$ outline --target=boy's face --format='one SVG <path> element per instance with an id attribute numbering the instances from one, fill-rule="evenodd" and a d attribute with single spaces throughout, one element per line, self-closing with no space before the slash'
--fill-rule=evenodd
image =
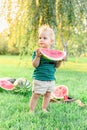
<path id="1" fill-rule="evenodd" d="M 39 38 L 38 43 L 39 41 L 39 46 L 42 48 L 51 48 L 51 46 L 53 42 L 50 35 L 48 31 L 44 31 L 39 33 Z"/>

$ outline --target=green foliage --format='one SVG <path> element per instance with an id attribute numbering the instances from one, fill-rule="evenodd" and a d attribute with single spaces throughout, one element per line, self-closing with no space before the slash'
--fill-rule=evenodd
<path id="1" fill-rule="evenodd" d="M 7 54 L 7 49 L 8 47 L 6 42 L 2 41 L 1 43 L 0 41 L 0 53 L 1 55 L 6 54 Z"/>
<path id="2" fill-rule="evenodd" d="M 83 33 L 85 25 L 84 26 L 84 21 L 86 17 L 86 9 L 82 11 L 84 3 L 86 3 L 86 1 L 82 2 L 83 1 L 77 1 L 79 2 L 68 0 L 67 1 L 61 0 L 50 0 L 52 1 L 46 0 L 36 0 L 34 1 L 32 0 L 30 4 L 28 4 L 28 8 L 30 16 L 29 14 L 28 17 L 28 22 L 30 26 L 30 27 L 27 32 L 28 36 L 29 37 L 26 37 L 27 40 L 25 41 L 30 41 L 28 45 L 25 45 L 28 47 L 29 53 L 33 53 L 32 52 L 37 46 L 37 35 L 38 27 L 43 24 L 47 24 L 51 26 L 55 30 L 56 34 L 57 42 L 56 46 L 57 50 L 58 48 L 62 49 L 61 44 L 63 42 L 63 38 L 65 43 L 66 42 L 70 45 L 68 46 L 72 45 L 69 43 L 72 42 L 72 43 L 78 39 L 72 39 L 73 32 L 75 35 L 75 30 L 76 28 L 79 34 L 79 32 Z M 80 49 L 78 49 L 78 55 L 82 54 L 82 52 L 80 52 Z M 78 47 L 79 48 L 82 48 L 79 45 L 79 41 L 77 41 Z M 26 52 L 26 47 L 25 47 L 22 52 Z M 85 44 L 84 42 L 83 44 Z M 30 33 L 31 32 L 33 33 Z"/>
<path id="3" fill-rule="evenodd" d="M 56 19 L 56 0 L 50 0 L 52 1 L 46 0 L 40 0 L 39 3 L 39 9 L 40 17 L 39 18 L 40 22 L 39 20 L 39 25 L 46 24 L 47 24 L 54 28 L 57 26 Z"/>
<path id="4" fill-rule="evenodd" d="M 19 51 L 18 47 L 10 46 L 8 48 L 8 54 L 15 55 L 19 55 Z"/>
<path id="5" fill-rule="evenodd" d="M 72 25 L 71 26 L 75 25 L 75 16 L 74 5 L 75 5 L 73 1 L 69 0 L 63 1 L 65 0 L 59 0 L 57 10 L 58 10 L 58 14 L 60 22 L 62 22 L 62 26 L 65 27 L 68 25 L 68 26 Z"/>
<path id="6" fill-rule="evenodd" d="M 73 43 L 77 40 L 78 48 L 78 50 L 79 56 L 82 52 L 79 51 L 81 51 L 81 46 L 79 46 L 79 42 L 77 39 L 72 38 L 73 34 L 77 33 L 76 34 L 76 35 L 80 33 L 84 34 L 85 31 L 87 34 L 87 25 L 86 27 L 87 21 L 87 9 L 86 4 L 87 6 L 87 1 L 85 0 L 42 0 L 29 0 L 21 1 L 17 0 L 16 3 L 15 5 L 14 3 L 15 10 L 14 12 L 11 10 L 13 5 L 12 2 L 13 4 L 12 0 L 7 0 L 8 4 L 8 7 L 5 0 L 4 4 L 4 8 L 8 10 L 7 17 L 6 17 L 10 26 L 9 41 L 8 43 L 13 52 L 17 51 L 18 54 L 18 52 L 22 55 L 31 54 L 32 52 L 37 46 L 38 36 L 37 38 L 38 27 L 42 25 L 43 24 L 49 24 L 55 31 L 56 35 L 56 39 L 57 43 L 56 44 L 56 48 L 62 49 L 63 48 L 65 43 L 68 43 L 69 49 L 72 42 Z M 15 16 L 14 18 L 10 17 L 12 16 L 13 13 Z M 85 44 L 85 42 L 81 45 Z M 68 50 L 71 51 L 71 50 L 72 49 Z M 64 40 L 64 44 L 63 42 Z"/>
<path id="7" fill-rule="evenodd" d="M 55 7 L 56 2 L 55 0 L 53 1 L 46 0 L 44 1 L 45 0 L 41 1 L 43 0 L 36 1 L 38 0 L 33 1 L 33 0 L 27 5 L 28 12 L 27 17 L 27 21 L 26 25 L 29 25 L 27 26 L 26 37 L 26 41 L 24 47 L 21 52 L 22 52 L 22 53 L 27 51 L 28 52 L 31 54 L 33 50 L 37 47 L 38 33 L 38 27 L 43 24 L 48 24 L 52 27 L 54 28 L 56 24 L 56 5 Z M 51 3 L 51 7 L 50 5 Z M 27 49 L 26 47 L 27 45 Z"/>
<path id="8" fill-rule="evenodd" d="M 3 32 L 0 36 L 0 54 L 2 55 L 7 54 L 18 55 L 19 53 L 19 52 L 18 48 L 14 45 L 9 45 L 8 40 L 9 39 L 7 33 L 8 32 Z"/>
<path id="9" fill-rule="evenodd" d="M 7 54 L 8 46 L 8 42 L 6 36 L 0 35 L 0 53 L 1 55 L 6 54 Z"/>
<path id="10" fill-rule="evenodd" d="M 86 56 L 87 48 L 87 42 L 86 33 L 82 33 L 84 34 L 73 34 L 72 36 L 72 40 L 69 45 L 69 55 L 75 56 L 79 57 L 77 56 Z M 75 41 L 75 39 L 76 39 L 76 40 Z"/>

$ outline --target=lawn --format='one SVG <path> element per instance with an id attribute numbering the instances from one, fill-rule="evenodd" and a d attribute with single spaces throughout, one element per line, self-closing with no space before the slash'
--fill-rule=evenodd
<path id="1" fill-rule="evenodd" d="M 29 112 L 29 102 L 31 94 L 31 90 L 25 93 L 15 93 L 12 91 L 0 91 L 0 130 L 87 130 L 87 107 L 86 109 L 87 103 L 87 58 L 83 57 L 85 58 L 79 58 L 77 59 L 73 58 L 69 58 L 68 61 L 63 63 L 61 67 L 57 70 L 56 75 L 56 86 L 63 84 L 67 86 L 69 91 L 69 96 L 74 98 L 76 99 L 80 99 L 86 106 L 83 108 L 79 106 L 76 102 L 67 103 L 63 103 L 57 102 L 59 103 L 53 103 L 51 102 L 48 108 L 49 112 L 48 114 L 42 113 L 41 108 L 41 104 L 42 98 L 41 96 L 39 100 L 35 111 L 35 115 L 30 115 Z M 33 68 L 31 64 L 31 57 L 27 58 L 29 57 L 24 58 L 24 60 L 20 60 L 19 57 L 15 56 L 0 56 L 0 77 L 9 77 L 16 78 L 23 77 L 27 79 L 31 82 L 32 82 L 32 76 Z"/>

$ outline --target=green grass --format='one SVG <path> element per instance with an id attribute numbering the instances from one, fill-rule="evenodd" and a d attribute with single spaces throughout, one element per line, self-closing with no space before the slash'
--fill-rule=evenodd
<path id="1" fill-rule="evenodd" d="M 68 103 L 50 103 L 49 108 L 48 106 L 49 113 L 47 114 L 42 113 L 41 108 L 42 97 L 40 97 L 35 111 L 35 115 L 29 115 L 29 102 L 31 95 L 31 88 L 29 93 L 14 93 L 11 91 L 1 91 L 0 94 L 0 130 L 87 130 L 87 108 L 82 108 L 75 103 L 76 102 Z M 63 84 L 67 86 L 69 90 L 69 96 L 73 97 L 74 98 L 79 99 L 87 105 L 87 61 L 84 57 L 82 60 L 82 58 L 77 61 L 73 58 L 69 58 L 69 61 L 64 63 L 57 71 L 56 74 L 56 86 Z M 18 58 L 20 57 L 12 56 L 0 56 L 0 77 L 11 77 L 15 78 L 24 77 L 32 82 L 32 75 L 33 69 L 31 65 L 31 58 L 29 57 L 25 58 L 23 62 Z"/>

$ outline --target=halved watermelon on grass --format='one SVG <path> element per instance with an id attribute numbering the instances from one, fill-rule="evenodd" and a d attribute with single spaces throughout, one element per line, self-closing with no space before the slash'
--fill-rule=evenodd
<path id="1" fill-rule="evenodd" d="M 52 97 L 56 99 L 62 99 L 67 100 L 68 98 L 68 88 L 64 85 L 59 85 L 61 86 L 57 86 L 54 90 L 52 94 Z"/>
<path id="2" fill-rule="evenodd" d="M 1 81 L 0 79 L 0 87 L 6 90 L 13 90 L 14 89 L 14 85 L 10 82 L 6 80 L 2 79 Z"/>
<path id="3" fill-rule="evenodd" d="M 65 59 L 66 55 L 66 53 L 62 51 L 58 50 L 54 50 L 50 49 L 40 48 L 40 51 L 42 55 L 46 58 L 50 60 L 57 61 Z"/>

